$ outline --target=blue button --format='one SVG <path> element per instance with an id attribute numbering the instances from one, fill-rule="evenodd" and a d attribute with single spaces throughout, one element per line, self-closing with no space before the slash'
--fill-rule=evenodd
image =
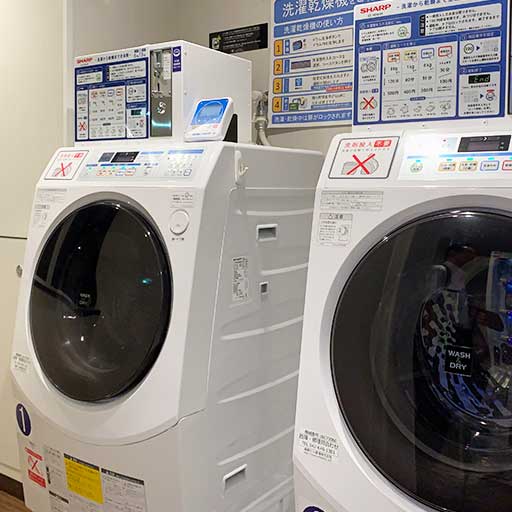
<path id="1" fill-rule="evenodd" d="M 487 160 L 489 161 L 485 161 L 481 162 L 480 169 L 482 171 L 495 171 L 499 170 L 499 161 Z"/>

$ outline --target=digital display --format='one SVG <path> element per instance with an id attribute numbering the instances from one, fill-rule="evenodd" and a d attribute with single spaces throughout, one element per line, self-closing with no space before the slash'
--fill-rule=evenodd
<path id="1" fill-rule="evenodd" d="M 205 106 L 201 111 L 200 114 L 201 119 L 202 118 L 217 118 L 222 114 L 223 106 L 219 104 L 213 104 Z"/>
<path id="2" fill-rule="evenodd" d="M 510 135 L 503 135 L 499 136 L 489 136 L 467 137 L 462 137 L 459 147 L 459 152 L 481 152 L 504 151 L 508 151 L 510 145 L 511 137 Z"/>
<path id="3" fill-rule="evenodd" d="M 489 73 L 487 74 L 470 75 L 468 78 L 469 84 L 477 84 L 490 83 L 491 81 L 491 76 Z"/>
<path id="4" fill-rule="evenodd" d="M 131 163 L 135 161 L 139 153 L 137 152 L 120 152 L 116 153 L 112 161 L 112 163 Z"/>
<path id="5" fill-rule="evenodd" d="M 203 125 L 207 124 L 220 123 L 226 107 L 224 103 L 220 101 L 212 101 L 210 102 L 206 102 L 198 108 L 193 124 L 198 125 Z"/>
<path id="6" fill-rule="evenodd" d="M 101 163 L 110 162 L 115 154 L 116 153 L 103 153 L 99 161 Z"/>

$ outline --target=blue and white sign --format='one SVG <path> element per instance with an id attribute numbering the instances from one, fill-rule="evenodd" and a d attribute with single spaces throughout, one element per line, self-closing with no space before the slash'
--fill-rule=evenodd
<path id="1" fill-rule="evenodd" d="M 351 124 L 352 110 L 353 64 L 353 6 L 370 0 L 273 0 L 272 5 L 272 47 L 270 95 L 270 126 L 300 127 Z"/>
<path id="2" fill-rule="evenodd" d="M 21 432 L 26 436 L 30 436 L 32 429 L 31 420 L 29 414 L 27 410 L 23 404 L 19 403 L 16 407 L 16 417 L 18 426 Z"/>
<path id="3" fill-rule="evenodd" d="M 354 124 L 359 125 L 491 118 L 505 116 L 506 90 L 506 76 L 508 53 L 507 40 L 508 0 L 482 0 L 478 1 L 458 0 L 389 0 L 355 8 L 355 81 Z"/>
<path id="4" fill-rule="evenodd" d="M 88 141 L 148 138 L 148 52 L 146 48 L 133 49 L 76 58 L 75 63 L 75 141 Z"/>

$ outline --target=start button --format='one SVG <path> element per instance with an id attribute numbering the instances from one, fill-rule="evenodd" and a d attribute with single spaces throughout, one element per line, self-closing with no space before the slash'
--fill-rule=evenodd
<path id="1" fill-rule="evenodd" d="M 189 216 L 187 212 L 183 210 L 177 210 L 172 213 L 170 221 L 170 231 L 176 235 L 181 235 L 186 231 L 189 226 L 190 222 Z"/>

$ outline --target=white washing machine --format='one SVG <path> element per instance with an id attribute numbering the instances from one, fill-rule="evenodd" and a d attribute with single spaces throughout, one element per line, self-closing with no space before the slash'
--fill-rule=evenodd
<path id="1" fill-rule="evenodd" d="M 78 147 L 58 149 L 37 184 L 24 269 L 13 350 L 12 369 L 16 386 L 19 449 L 26 504 L 33 512 L 153 512 L 172 511 L 279 512 L 293 509 L 292 446 L 301 331 L 314 192 L 322 161 L 321 154 L 228 142 L 183 142 L 174 122 L 174 137 L 131 140 L 135 132 L 126 129 L 126 140 L 81 143 Z M 138 74 L 143 67 L 124 64 L 107 72 L 116 82 L 105 94 L 105 102 L 135 84 L 118 85 L 119 73 Z M 203 139 L 213 111 L 211 104 L 201 117 L 185 112 L 194 127 Z M 109 124 L 92 117 L 96 136 L 113 134 Z M 226 111 L 244 113 L 227 90 Z M 101 102 L 103 84 L 89 92 L 89 114 L 93 98 Z M 192 69 L 190 61 L 182 61 L 179 73 Z M 88 70 L 80 85 L 97 78 Z M 172 98 L 172 111 L 176 113 L 181 97 Z M 174 85 L 185 78 L 172 72 Z M 107 66 L 120 65 L 111 58 Z M 202 58 L 203 70 L 210 64 Z"/>
<path id="2" fill-rule="evenodd" d="M 509 511 L 512 505 L 512 221 L 512 153 L 510 131 L 481 133 L 415 132 L 339 135 L 334 139 L 322 171 L 316 197 L 302 345 L 294 459 L 297 512 L 415 512 L 437 510 L 456 512 Z"/>

